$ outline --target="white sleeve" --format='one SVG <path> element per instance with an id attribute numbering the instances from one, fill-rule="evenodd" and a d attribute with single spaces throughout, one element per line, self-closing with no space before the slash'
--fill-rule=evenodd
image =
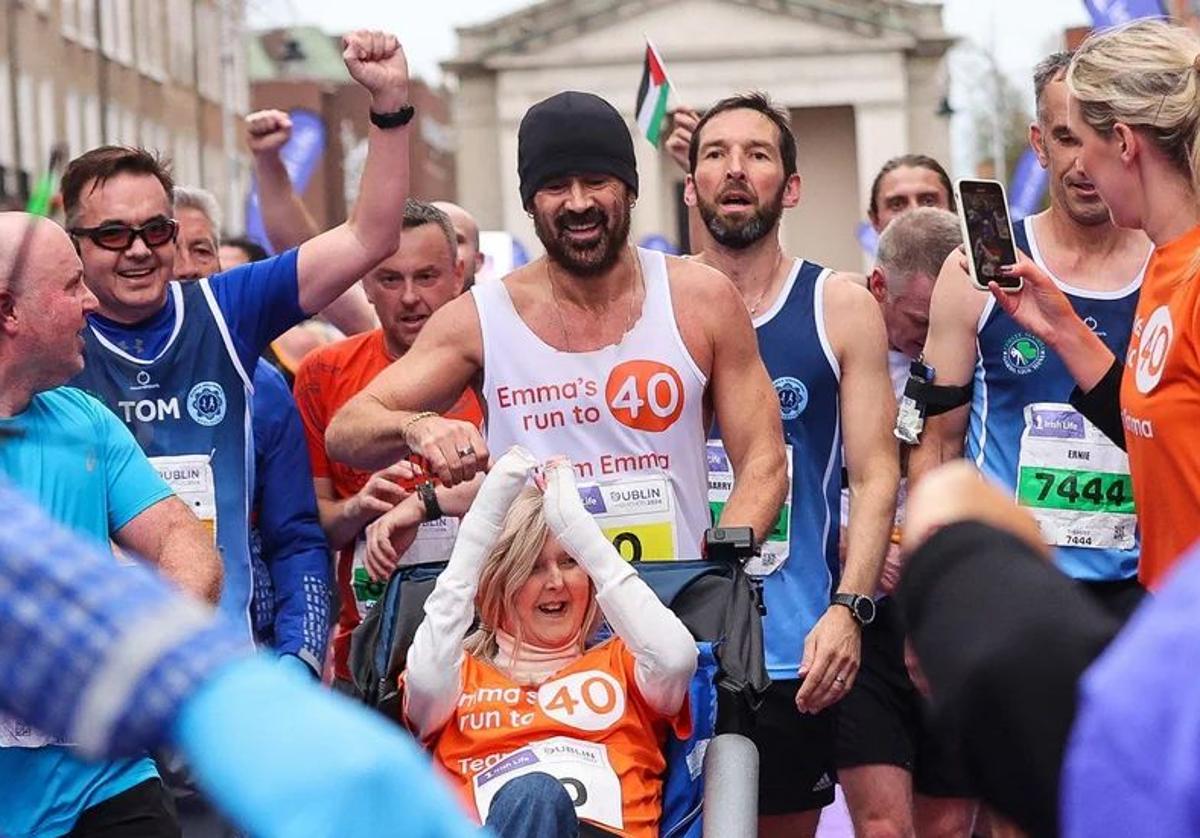
<path id="1" fill-rule="evenodd" d="M 462 519 L 447 567 L 440 575 L 424 606 L 425 617 L 417 629 L 407 655 L 405 675 L 404 712 L 406 718 L 422 739 L 436 733 L 451 717 L 461 691 L 461 671 L 463 660 L 463 641 L 474 619 L 474 603 L 480 572 L 500 534 L 507 511 L 525 485 L 529 470 L 537 463 L 523 448 L 513 447 L 496 462 L 484 480 L 470 509 Z"/>
<path id="2" fill-rule="evenodd" d="M 683 706 L 697 662 L 697 648 L 691 634 L 674 613 L 665 606 L 605 537 L 579 498 L 571 465 L 565 461 L 546 466 L 545 517 L 549 528 L 569 555 L 578 561 L 595 584 L 597 599 L 610 625 L 631 650 L 635 658 L 635 677 L 640 692 L 657 712 L 671 717 Z"/>

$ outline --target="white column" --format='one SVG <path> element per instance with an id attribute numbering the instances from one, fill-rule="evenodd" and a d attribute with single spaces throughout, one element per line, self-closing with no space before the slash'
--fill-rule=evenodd
<path id="1" fill-rule="evenodd" d="M 865 207 L 869 197 L 868 192 L 879 169 L 890 158 L 906 153 L 908 149 L 907 114 L 902 102 L 885 102 L 854 105 L 858 182 L 863 193 L 860 199 Z M 864 270 L 871 270 L 870 260 L 864 253 L 863 258 Z"/>

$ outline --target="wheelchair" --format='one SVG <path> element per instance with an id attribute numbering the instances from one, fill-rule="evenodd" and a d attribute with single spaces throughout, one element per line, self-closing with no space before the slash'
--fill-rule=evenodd
<path id="1" fill-rule="evenodd" d="M 698 668 L 689 689 L 694 732 L 686 741 L 669 735 L 665 748 L 667 767 L 663 782 L 662 838 L 752 838 L 757 835 L 758 752 L 747 735 L 763 693 L 769 684 L 763 657 L 761 592 L 741 567 L 744 557 L 738 550 L 710 538 L 706 560 L 632 562 L 643 580 L 686 626 L 698 643 Z M 353 634 L 349 661 L 357 697 L 399 724 L 401 699 L 397 683 L 409 645 L 424 615 L 423 606 L 445 562 L 402 566 L 394 572 L 378 602 Z"/>

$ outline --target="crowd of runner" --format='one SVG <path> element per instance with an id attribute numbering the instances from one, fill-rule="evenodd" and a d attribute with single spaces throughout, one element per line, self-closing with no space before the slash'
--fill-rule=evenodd
<path id="1" fill-rule="evenodd" d="M 62 174 L 63 225 L 19 213 L 0 213 L 0 497 L 11 514 L 0 547 L 0 832 L 4 836 L 468 835 L 484 822 L 498 836 L 657 835 L 663 808 L 666 739 L 692 735 L 696 640 L 627 562 L 702 559 L 708 529 L 750 527 L 758 549 L 744 567 L 760 588 L 767 688 L 748 731 L 758 753 L 758 835 L 811 837 L 840 784 L 857 836 L 1086 835 L 1197 834 L 1193 687 L 1171 677 L 1200 652 L 1188 598 L 1199 571 L 1169 572 L 1200 533 L 1200 464 L 1186 434 L 1198 418 L 1195 279 L 1200 263 L 1200 39 L 1159 21 L 1107 31 L 1036 66 L 1030 145 L 1049 177 L 1049 208 L 1013 223 L 1022 291 L 978 290 L 968 277 L 953 187 L 941 163 L 918 152 L 887 161 L 862 200 L 879 246 L 869 275 L 837 270 L 784 251 L 780 222 L 802 199 L 803 159 L 786 114 L 759 92 L 674 111 L 665 149 L 683 171 L 692 253 L 676 258 L 629 243 L 640 180 L 627 120 L 597 95 L 564 91 L 530 107 L 518 128 L 519 195 L 546 253 L 504 278 L 479 283 L 479 228 L 466 207 L 408 198 L 409 74 L 397 39 L 374 31 L 345 36 L 345 66 L 370 95 L 372 124 L 360 190 L 346 223 L 322 232 L 307 214 L 279 156 L 292 128 L 286 113 L 261 111 L 245 121 L 270 248 L 223 235 L 219 204 L 200 184 L 177 184 L 154 150 L 105 145 L 76 156 Z M 408 651 L 396 717 L 386 722 L 335 693 L 356 694 L 350 641 L 399 567 L 444 562 Z M 897 404 L 907 397 L 935 403 L 917 444 L 897 443 Z"/>

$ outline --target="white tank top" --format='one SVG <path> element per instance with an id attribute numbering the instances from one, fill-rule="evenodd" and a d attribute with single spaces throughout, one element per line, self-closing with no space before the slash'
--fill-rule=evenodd
<path id="1" fill-rule="evenodd" d="M 472 289 L 481 324 L 484 356 L 483 396 L 487 404 L 487 444 L 496 455 L 519 443 L 541 459 L 563 454 L 574 462 L 584 503 L 626 559 L 699 558 L 704 534 L 711 520 L 707 495 L 706 433 L 702 405 L 707 379 L 686 349 L 675 319 L 663 253 L 638 249 L 645 285 L 645 298 L 639 319 L 619 343 L 591 352 L 564 352 L 547 345 L 522 321 L 503 282 L 480 283 Z"/>

